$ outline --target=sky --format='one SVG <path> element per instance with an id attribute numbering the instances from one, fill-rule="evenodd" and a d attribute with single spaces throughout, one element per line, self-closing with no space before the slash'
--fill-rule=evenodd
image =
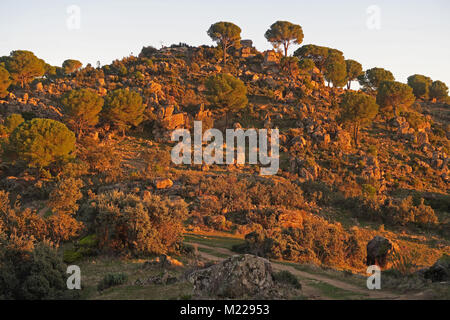
<path id="1" fill-rule="evenodd" d="M 218 21 L 231 21 L 242 28 L 242 39 L 251 39 L 258 50 L 262 51 L 272 48 L 263 36 L 269 25 L 278 20 L 285 20 L 301 25 L 305 36 L 302 44 L 314 44 L 336 48 L 342 51 L 346 59 L 353 59 L 362 63 L 364 69 L 380 67 L 390 70 L 398 81 L 406 82 L 407 77 L 413 74 L 423 74 L 446 83 L 450 86 L 450 0 L 392 0 L 388 1 L 374 0 L 331 1 L 319 0 L 225 0 L 221 1 L 211 0 L 66 0 L 0 0 L 0 56 L 7 55 L 13 50 L 30 50 L 50 64 L 60 66 L 65 59 L 77 59 L 85 64 L 90 63 L 95 66 L 98 60 L 103 65 L 132 54 L 138 55 L 143 46 L 151 45 L 158 48 L 181 42 L 192 45 L 213 44 L 206 32 L 211 24 Z M 296 47 L 289 50 L 292 55 Z"/>

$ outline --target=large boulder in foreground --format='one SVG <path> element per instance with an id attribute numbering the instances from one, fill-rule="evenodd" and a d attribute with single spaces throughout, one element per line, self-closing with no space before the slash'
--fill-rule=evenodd
<path id="1" fill-rule="evenodd" d="M 388 257 L 392 254 L 394 250 L 394 246 L 392 242 L 385 238 L 381 236 L 376 236 L 368 242 L 367 247 L 367 257 L 366 262 L 368 266 L 373 265 L 377 265 L 382 268 L 386 268 L 388 261 Z"/>
<path id="2" fill-rule="evenodd" d="M 424 272 L 424 278 L 429 279 L 433 282 L 441 282 L 450 281 L 450 256 L 445 254 L 433 265 Z"/>
<path id="3" fill-rule="evenodd" d="M 220 263 L 201 270 L 195 271 L 188 276 L 188 280 L 194 285 L 194 294 L 203 297 L 238 298 L 252 297 L 250 298 L 268 298 L 274 295 L 273 291 L 275 286 L 271 264 L 268 260 L 252 255 L 246 254 L 244 255 L 236 255 L 229 258 Z"/>

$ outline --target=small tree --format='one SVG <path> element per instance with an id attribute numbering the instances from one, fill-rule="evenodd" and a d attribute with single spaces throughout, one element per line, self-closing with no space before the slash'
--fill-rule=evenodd
<path id="1" fill-rule="evenodd" d="M 103 114 L 104 118 L 110 121 L 121 130 L 123 135 L 125 135 L 125 130 L 131 126 L 137 126 L 143 121 L 143 114 L 145 107 L 142 102 L 142 97 L 136 92 L 125 89 L 118 89 L 108 93 L 105 99 L 105 105 L 103 109 Z"/>
<path id="2" fill-rule="evenodd" d="M 25 83 L 27 84 L 36 77 L 39 77 L 43 75 L 45 71 L 44 67 L 45 63 L 44 61 L 36 57 L 32 52 L 28 51 L 20 50 L 12 51 L 10 55 L 6 61 L 6 68 L 9 72 L 12 78 L 15 83 L 19 83 L 23 89 Z"/>
<path id="3" fill-rule="evenodd" d="M 437 80 L 431 84 L 430 89 L 430 94 L 429 94 L 431 99 L 435 99 L 439 101 L 444 101 L 448 96 L 448 88 L 444 82 Z"/>
<path id="4" fill-rule="evenodd" d="M 358 146 L 358 137 L 360 128 L 364 127 L 370 124 L 377 114 L 378 112 L 378 105 L 377 105 L 374 97 L 366 95 L 367 94 L 356 92 L 346 92 L 343 96 L 340 104 L 341 114 L 341 120 L 344 122 L 350 123 L 353 128 L 353 136 L 356 146 Z"/>
<path id="5" fill-rule="evenodd" d="M 99 114 L 102 109 L 104 102 L 103 98 L 101 97 L 91 89 L 78 89 L 76 90 L 72 90 L 64 95 L 61 101 L 68 124 L 75 129 L 79 136 L 81 136 L 84 129 L 97 125 L 99 118 Z"/>
<path id="6" fill-rule="evenodd" d="M 241 28 L 234 24 L 230 22 L 218 22 L 212 25 L 211 25 L 207 33 L 211 38 L 214 41 L 220 46 L 222 47 L 223 55 L 223 61 L 226 65 L 227 54 L 227 50 L 231 47 L 235 46 L 235 47 L 240 45 L 241 33 Z"/>
<path id="7" fill-rule="evenodd" d="M 377 102 L 384 112 L 394 111 L 394 115 L 398 115 L 398 110 L 405 110 L 408 108 L 414 103 L 415 99 L 412 88 L 406 84 L 395 81 L 383 81 L 379 86 L 376 99 Z"/>
<path id="8" fill-rule="evenodd" d="M 238 111 L 246 106 L 248 102 L 247 95 L 247 89 L 244 83 L 240 80 L 228 74 L 218 74 L 212 76 L 207 79 L 205 84 L 207 89 L 207 98 L 214 107 L 226 113 L 227 124 L 228 126 L 228 117 L 229 113 Z"/>
<path id="9" fill-rule="evenodd" d="M 24 161 L 31 167 L 44 167 L 58 161 L 66 161 L 72 157 L 75 149 L 75 136 L 73 132 L 68 129 L 65 125 L 55 120 L 35 118 L 29 121 L 24 122 L 13 131 L 9 140 L 10 148 L 16 155 L 19 159 Z"/>
<path id="10" fill-rule="evenodd" d="M 357 79 L 357 77 L 361 75 L 362 73 L 362 65 L 358 62 L 354 60 L 348 59 L 349 60 L 345 60 L 346 65 L 347 77 L 348 82 L 347 85 L 347 89 L 350 89 L 351 85 L 351 82 Z"/>
<path id="11" fill-rule="evenodd" d="M 371 69 L 366 70 L 365 73 L 361 74 L 358 78 L 359 83 L 365 90 L 369 91 L 373 91 L 377 90 L 382 81 L 394 81 L 395 79 L 393 75 L 390 71 L 380 68 L 375 67 Z"/>
<path id="12" fill-rule="evenodd" d="M 303 41 L 304 36 L 303 34 L 302 27 L 287 21 L 277 21 L 271 25 L 269 29 L 265 32 L 265 38 L 276 48 L 282 45 L 284 49 L 284 56 L 287 57 L 289 47 L 292 43 L 299 44 Z"/>
<path id="13" fill-rule="evenodd" d="M 325 67 L 324 76 L 328 83 L 332 82 L 334 87 L 340 87 L 344 86 L 347 82 L 347 78 L 346 65 L 343 55 L 337 52 L 333 52 L 329 54 L 325 62 Z"/>
<path id="14" fill-rule="evenodd" d="M 82 63 L 80 61 L 72 59 L 67 59 L 69 60 L 65 60 L 62 65 L 65 74 L 70 74 L 78 70 L 82 67 Z"/>
<path id="15" fill-rule="evenodd" d="M 8 93 L 8 91 L 7 90 L 11 83 L 10 75 L 8 71 L 0 65 L 0 98 L 4 98 Z"/>
<path id="16" fill-rule="evenodd" d="M 413 90 L 414 95 L 418 98 L 422 98 L 427 99 L 429 95 L 429 89 L 432 83 L 432 79 L 423 75 L 416 74 L 411 76 L 407 78 L 407 83 Z"/>

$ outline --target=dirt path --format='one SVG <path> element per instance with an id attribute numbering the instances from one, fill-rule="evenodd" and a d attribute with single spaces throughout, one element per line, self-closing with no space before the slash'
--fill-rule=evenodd
<path id="1" fill-rule="evenodd" d="M 319 300 L 322 299 L 335 299 L 336 297 L 332 295 L 328 295 L 317 287 L 315 284 L 321 283 L 342 290 L 348 293 L 350 299 L 387 299 L 391 300 L 404 299 L 413 299 L 416 297 L 397 294 L 386 291 L 369 290 L 355 285 L 320 274 L 299 270 L 294 267 L 271 261 L 274 271 L 288 271 L 300 278 L 303 294 L 309 299 Z M 220 255 L 233 256 L 235 253 L 225 248 L 209 246 L 204 244 L 189 242 L 185 243 L 200 248 L 207 249 L 209 252 L 198 250 L 200 256 L 206 260 L 217 261 L 223 261 L 225 258 L 213 254 L 214 252 Z M 416 299 L 420 299 L 419 295 L 417 295 Z"/>

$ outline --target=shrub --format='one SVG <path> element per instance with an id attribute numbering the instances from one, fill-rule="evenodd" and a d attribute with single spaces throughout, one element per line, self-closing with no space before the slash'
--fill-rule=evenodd
<path id="1" fill-rule="evenodd" d="M 183 222 L 187 215 L 187 207 L 184 201 L 174 202 L 149 193 L 143 197 L 132 194 L 126 194 L 122 192 L 114 191 L 98 195 L 93 204 L 96 212 L 94 226 L 95 232 L 98 236 L 99 244 L 100 249 L 108 249 L 117 253 L 124 252 L 128 252 L 136 254 L 159 254 L 176 250 L 182 240 Z"/>
<path id="2" fill-rule="evenodd" d="M 354 231 L 350 233 L 345 231 L 340 224 L 333 224 L 328 222 L 324 219 L 313 215 L 305 215 L 303 218 L 303 224 L 301 228 L 284 228 L 280 230 L 279 225 L 270 229 L 255 231 L 246 235 L 245 239 L 246 243 L 238 248 L 241 252 L 246 252 L 275 259 L 281 259 L 305 263 L 324 264 L 330 266 L 349 267 L 347 266 L 361 268 L 364 264 L 364 246 L 357 231 Z"/>
<path id="3" fill-rule="evenodd" d="M 80 252 L 76 250 L 65 250 L 63 254 L 63 258 L 64 262 L 70 264 L 75 262 L 79 260 L 83 257 L 81 252 Z"/>
<path id="4" fill-rule="evenodd" d="M 78 209 L 77 201 L 82 198 L 82 194 L 80 190 L 84 183 L 80 179 L 70 178 L 66 178 L 59 181 L 51 192 L 49 196 L 49 200 L 48 205 L 55 213 L 67 214 L 71 214 L 75 213 Z"/>
<path id="5" fill-rule="evenodd" d="M 24 122 L 13 131 L 10 137 L 10 149 L 17 155 L 19 159 L 24 161 L 31 167 L 45 167 L 56 162 L 64 162 L 74 157 L 75 143 L 75 136 L 73 132 L 68 129 L 65 125 L 57 121 L 49 119 L 42 119 L 36 118 L 29 121 Z"/>
<path id="6" fill-rule="evenodd" d="M 375 187 L 371 185 L 367 184 L 363 184 L 362 187 L 362 192 L 364 196 L 371 198 L 375 197 L 377 193 L 377 191 Z"/>
<path id="7" fill-rule="evenodd" d="M 75 298 L 77 294 L 76 290 L 68 290 L 66 283 L 67 275 L 65 266 L 55 249 L 43 244 L 39 244 L 31 251 L 21 251 L 8 247 L 0 246 L 0 299 L 34 300 L 63 299 Z"/>
<path id="8" fill-rule="evenodd" d="M 388 201 L 388 203 L 384 205 L 382 209 L 384 217 L 388 223 L 399 225 L 405 225 L 409 223 L 415 223 L 421 226 L 427 226 L 437 224 L 438 220 L 435 214 L 433 209 L 429 206 L 425 205 L 423 199 L 420 200 L 420 204 L 415 207 L 413 203 L 413 199 L 410 195 L 409 197 L 399 200 L 392 200 Z"/>
<path id="9" fill-rule="evenodd" d="M 302 287 L 296 276 L 294 275 L 290 272 L 286 270 L 284 270 L 273 274 L 274 281 L 284 284 L 292 285 L 293 287 L 297 289 L 301 289 Z"/>
<path id="10" fill-rule="evenodd" d="M 102 291 L 109 288 L 113 286 L 117 286 L 123 284 L 128 280 L 128 276 L 124 273 L 111 273 L 104 276 L 104 277 L 98 285 L 98 287 L 97 287 L 99 291 Z"/>

